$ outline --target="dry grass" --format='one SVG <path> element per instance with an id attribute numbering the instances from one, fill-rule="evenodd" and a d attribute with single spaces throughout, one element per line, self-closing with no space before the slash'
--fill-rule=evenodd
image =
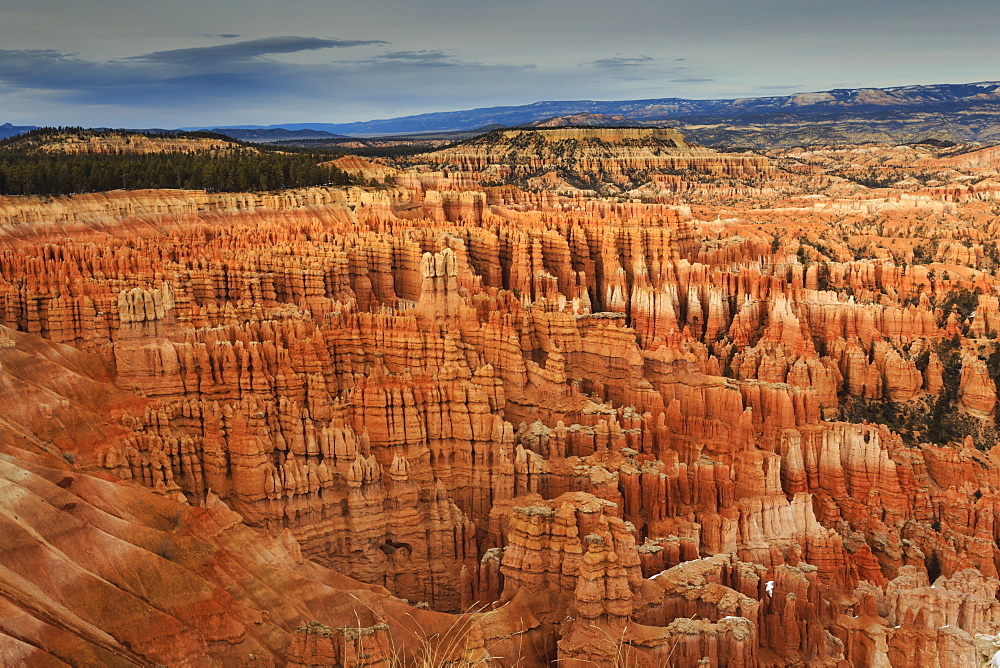
<path id="1" fill-rule="evenodd" d="M 470 609 L 457 618 L 444 633 L 429 633 L 415 616 L 406 611 L 407 622 L 394 624 L 366 603 L 352 594 L 353 598 L 367 608 L 380 625 L 388 626 L 390 645 L 389 668 L 477 668 L 497 665 L 493 661 L 507 658 L 492 655 L 492 647 L 486 647 L 482 656 L 471 660 L 466 655 L 466 644 L 475 623 L 476 615 L 482 612 L 485 606 Z M 649 665 L 625 638 L 629 624 L 623 626 L 618 637 L 613 636 L 608 630 L 592 623 L 590 627 L 596 629 L 604 635 L 614 648 L 614 653 L 605 661 L 600 662 L 584 659 L 554 659 L 555 663 L 574 661 L 604 668 L 639 668 Z M 523 635 L 519 633 L 517 659 L 506 664 L 515 668 L 526 658 L 523 654 Z M 670 659 L 678 645 L 681 637 L 675 637 L 668 652 L 659 665 L 669 665 Z M 400 635 L 406 635 L 405 643 L 400 639 Z M 400 632 L 400 626 L 408 629 Z M 357 625 L 362 626 L 360 618 Z"/>
<path id="2" fill-rule="evenodd" d="M 410 642 L 401 642 L 394 632 L 401 624 L 395 624 L 363 601 L 352 595 L 352 597 L 367 608 L 376 619 L 388 626 L 390 642 L 390 658 L 389 667 L 394 668 L 473 668 L 490 666 L 495 658 L 487 648 L 482 657 L 471 660 L 464 656 L 466 649 L 466 642 L 471 632 L 475 619 L 474 615 L 482 611 L 482 607 L 466 611 L 443 633 L 429 633 L 420 622 L 409 611 L 404 615 L 410 619 L 406 626 L 416 627 L 416 633 L 409 632 L 405 635 L 413 637 Z"/>

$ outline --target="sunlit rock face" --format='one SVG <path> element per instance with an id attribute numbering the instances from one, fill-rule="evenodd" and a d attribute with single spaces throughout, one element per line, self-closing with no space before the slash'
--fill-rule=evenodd
<path id="1" fill-rule="evenodd" d="M 537 127 L 539 128 L 498 130 L 451 148 L 417 156 L 409 161 L 472 173 L 486 181 L 511 181 L 530 187 L 569 192 L 579 188 L 608 192 L 620 192 L 637 187 L 655 177 L 689 172 L 711 177 L 751 177 L 770 173 L 769 161 L 764 157 L 739 154 L 723 154 L 687 143 L 678 131 L 668 128 L 627 128 Z"/>
<path id="2" fill-rule="evenodd" d="M 495 666 L 586 666 L 981 665 L 1000 649 L 997 395 L 1000 319 L 996 272 L 1000 182 L 994 150 L 872 145 L 725 155 L 689 144 L 673 130 L 557 128 L 506 132 L 392 165 L 353 158 L 338 163 L 381 186 L 228 194 L 187 191 L 122 191 L 57 198 L 0 198 L 0 457 L 6 542 L 0 548 L 0 663 L 66 662 L 254 665 L 393 665 L 427 659 L 429 637 L 443 660 Z"/>

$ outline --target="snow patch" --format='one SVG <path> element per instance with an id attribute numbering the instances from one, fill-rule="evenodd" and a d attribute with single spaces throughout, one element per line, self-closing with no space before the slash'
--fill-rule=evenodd
<path id="1" fill-rule="evenodd" d="M 766 582 L 765 587 L 767 594 L 773 596 L 774 584 L 774 580 Z"/>

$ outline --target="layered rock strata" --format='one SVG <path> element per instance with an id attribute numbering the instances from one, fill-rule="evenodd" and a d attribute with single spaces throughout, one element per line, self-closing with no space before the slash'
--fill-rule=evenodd
<path id="1" fill-rule="evenodd" d="M 9 615 L 0 657 L 16 662 L 81 653 L 103 663 L 184 662 L 201 653 L 217 660 L 299 665 L 388 665 L 400 647 L 409 661 L 436 659 L 503 666 L 569 665 L 979 665 L 995 653 L 998 573 L 996 382 L 1000 375 L 995 202 L 987 183 L 991 160 L 938 158 L 895 147 L 761 156 L 731 165 L 663 131 L 651 138 L 561 131 L 545 145 L 586 144 L 572 157 L 597 184 L 648 171 L 683 181 L 642 200 L 496 185 L 494 166 L 521 150 L 514 135 L 441 153 L 434 165 L 383 171 L 374 163 L 350 162 L 392 186 L 245 195 L 143 191 L 0 201 L 0 441 L 7 464 L 8 529 L 20 537 L 3 559 Z M 913 175 L 931 169 L 944 185 L 871 189 L 853 180 L 852 162 Z M 109 599 L 163 624 L 142 627 L 86 606 Z M 89 545 L 130 556 L 137 570 L 117 574 Z M 665 175 L 667 161 L 699 158 L 721 167 L 690 165 Z M 57 575 L 12 568 L 20 555 Z M 228 581 L 214 560 L 245 569 Z"/>

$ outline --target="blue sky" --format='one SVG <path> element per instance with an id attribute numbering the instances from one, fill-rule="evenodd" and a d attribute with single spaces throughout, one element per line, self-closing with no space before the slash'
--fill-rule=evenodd
<path id="1" fill-rule="evenodd" d="M 0 123 L 105 125 L 137 127 L 358 121 L 417 113 L 560 99 L 712 98 L 775 95 L 832 88 L 1000 80 L 1000 3 L 991 1 L 860 0 L 664 0 L 660 1 L 530 0 L 376 0 L 345 2 L 338 0 L 157 0 L 0 0 Z"/>

